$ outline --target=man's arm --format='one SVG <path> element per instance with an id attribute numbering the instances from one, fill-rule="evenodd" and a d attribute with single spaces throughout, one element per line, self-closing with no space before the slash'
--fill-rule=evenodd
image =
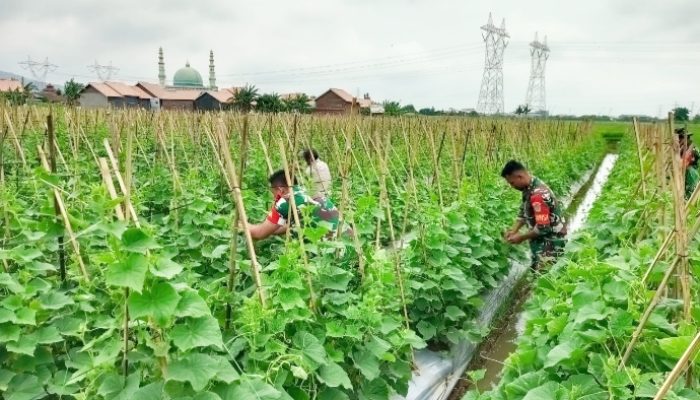
<path id="1" fill-rule="evenodd" d="M 551 215 L 554 206 L 551 195 L 545 196 L 545 193 L 538 191 L 531 195 L 530 200 L 534 212 L 535 224 L 534 228 L 523 234 L 514 234 L 507 238 L 510 243 L 517 244 L 524 242 L 552 232 Z M 546 198 L 551 200 L 546 202 Z"/>
<path id="2" fill-rule="evenodd" d="M 286 232 L 286 226 L 281 226 L 276 224 L 266 219 L 262 222 L 257 224 L 249 224 L 248 226 L 251 236 L 254 240 L 261 240 L 273 235 L 282 234 Z"/>
<path id="3" fill-rule="evenodd" d="M 506 240 L 508 240 L 513 236 L 517 234 L 520 229 L 521 229 L 525 222 L 523 218 L 519 217 L 518 217 L 511 228 L 505 232 L 504 236 Z"/>

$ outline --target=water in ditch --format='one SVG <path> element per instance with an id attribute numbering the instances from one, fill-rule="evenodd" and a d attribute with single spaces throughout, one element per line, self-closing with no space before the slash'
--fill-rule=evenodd
<path id="1" fill-rule="evenodd" d="M 520 290 L 513 295 L 514 299 L 509 309 L 503 316 L 499 326 L 494 327 L 496 334 L 489 338 L 481 347 L 479 354 L 474 358 L 474 364 L 468 369 L 485 369 L 486 373 L 483 379 L 477 383 L 476 387 L 481 391 L 489 390 L 499 380 L 504 361 L 516 348 L 516 340 L 524 326 L 521 311 L 529 292 L 526 284 Z M 593 178 L 586 183 L 573 198 L 568 208 L 569 220 L 569 231 L 570 235 L 581 229 L 595 201 L 600 194 L 618 158 L 618 154 L 607 154 L 599 166 Z M 460 398 L 452 396 L 450 398 Z"/>

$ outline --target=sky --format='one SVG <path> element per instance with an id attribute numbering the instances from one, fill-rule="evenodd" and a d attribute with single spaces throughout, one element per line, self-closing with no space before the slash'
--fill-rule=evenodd
<path id="1" fill-rule="evenodd" d="M 661 116 L 675 106 L 687 106 L 694 114 L 700 112 L 700 0 L 590 0 L 584 1 L 540 0 L 525 1 L 421 0 L 245 0 L 123 0 L 111 2 L 88 0 L 0 0 L 0 70 L 30 76 L 18 62 L 28 59 L 48 60 L 58 67 L 47 76 L 47 81 L 60 84 L 72 78 L 82 82 L 98 80 L 88 66 L 97 62 L 120 68 L 112 80 L 158 82 L 158 47 L 163 47 L 168 79 L 189 60 L 207 83 L 209 50 L 214 50 L 218 87 L 254 85 L 262 92 L 321 94 L 330 87 L 342 88 L 355 95 L 369 93 L 374 101 L 393 100 L 423 108 L 476 108 L 482 79 L 485 50 L 480 27 L 486 23 L 490 12 L 497 26 L 505 18 L 509 39 L 503 66 L 505 111 L 512 111 L 525 100 L 530 70 L 529 44 L 536 33 L 547 36 L 551 51 L 546 70 L 547 106 L 551 114 L 641 114 Z"/>

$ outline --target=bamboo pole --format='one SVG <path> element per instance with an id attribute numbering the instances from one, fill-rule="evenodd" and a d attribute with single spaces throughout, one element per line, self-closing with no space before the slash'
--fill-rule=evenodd
<path id="1" fill-rule="evenodd" d="M 19 157 L 22 162 L 22 165 L 25 169 L 27 165 L 25 155 L 21 145 L 15 132 L 14 127 L 10 118 L 7 112 L 5 112 L 5 119 L 10 132 L 13 143 L 15 145 L 16 151 Z"/>
<path id="2" fill-rule="evenodd" d="M 263 307 L 266 307 L 266 298 L 263 286 L 256 253 L 253 240 L 248 227 L 248 221 L 243 199 L 234 164 L 230 154 L 230 150 L 227 144 L 228 142 L 225 137 L 225 130 L 223 120 L 220 118 L 217 125 L 217 134 L 219 139 L 220 149 L 226 168 L 227 173 L 229 176 L 229 181 L 232 184 L 230 188 L 233 200 L 237 207 L 246 240 L 251 262 L 251 267 L 259 298 Z"/>
<path id="3" fill-rule="evenodd" d="M 90 279 L 81 255 L 78 241 L 73 231 L 71 223 L 61 194 L 58 188 L 54 187 L 53 190 L 55 199 L 58 204 L 61 215 L 63 219 L 65 228 L 69 236 L 73 248 L 76 254 L 76 258 L 78 262 L 81 272 L 86 281 L 89 281 Z M 38 153 L 43 167 L 47 172 L 50 172 L 50 167 L 45 154 L 41 146 L 37 146 Z"/>
<path id="4" fill-rule="evenodd" d="M 284 168 L 287 185 L 287 190 L 290 190 L 288 201 L 289 201 L 294 224 L 298 232 L 297 236 L 302 254 L 302 258 L 310 294 L 310 308 L 315 311 L 316 308 L 317 300 L 311 277 L 311 271 L 307 254 L 305 248 L 303 231 L 299 215 L 299 211 L 296 204 L 294 188 L 294 177 L 291 175 L 283 143 L 279 140 L 278 145 Z M 287 216 L 288 232 L 291 228 L 290 215 Z"/>
<path id="5" fill-rule="evenodd" d="M 241 216 L 237 213 L 234 216 L 231 227 L 232 231 L 232 237 L 230 249 L 229 268 L 229 275 L 227 285 L 229 293 L 233 293 L 235 285 L 235 281 L 237 269 L 238 239 L 238 224 Z M 239 184 L 242 184 L 246 164 L 248 141 L 248 116 L 247 113 L 244 117 L 243 130 L 241 137 L 240 150 L 240 167 L 238 171 L 238 179 Z M 226 319 L 225 328 L 229 330 L 232 312 L 231 303 L 227 301 L 226 310 Z"/>
<path id="6" fill-rule="evenodd" d="M 114 171 L 117 182 L 122 193 L 127 193 L 127 188 L 125 183 L 121 175 L 118 163 L 112 151 L 109 141 L 105 137 L 104 142 L 104 146 L 106 150 L 109 160 Z M 126 209 L 131 216 L 137 226 L 137 227 L 141 227 L 138 221 L 138 217 L 133 206 L 130 201 L 126 205 Z"/>
<path id="7" fill-rule="evenodd" d="M 669 375 L 667 376 L 658 392 L 657 392 L 653 400 L 663 400 L 684 369 L 688 366 L 689 361 L 695 356 L 695 354 L 700 347 L 700 332 L 698 332 L 693 339 L 678 361 Z"/>
<path id="8" fill-rule="evenodd" d="M 47 122 L 48 144 L 49 150 L 50 172 L 56 174 L 56 151 L 57 147 L 55 137 L 53 118 L 52 114 L 47 115 Z M 59 235 L 57 239 L 58 245 L 59 268 L 61 280 L 65 281 L 66 277 L 65 254 L 64 243 L 64 239 L 63 235 Z M 54 208 L 57 219 L 61 217 L 60 208 L 55 197 L 54 199 Z"/>
<path id="9" fill-rule="evenodd" d="M 646 186 L 645 179 L 644 166 L 642 154 L 642 144 L 640 138 L 640 131 L 638 121 L 635 116 L 633 119 L 633 125 L 636 139 L 635 144 L 636 142 L 637 153 L 640 171 L 640 180 L 642 187 L 642 194 L 643 198 L 646 198 Z"/>

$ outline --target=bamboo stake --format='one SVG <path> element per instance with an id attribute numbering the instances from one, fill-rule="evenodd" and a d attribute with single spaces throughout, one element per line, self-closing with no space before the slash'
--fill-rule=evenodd
<path id="1" fill-rule="evenodd" d="M 232 238 L 230 250 L 229 267 L 229 276 L 227 284 L 229 293 L 233 293 L 234 289 L 237 267 L 236 263 L 238 251 L 238 223 L 240 219 L 240 216 L 237 212 L 234 216 L 232 224 Z M 243 130 L 241 138 L 240 151 L 240 168 L 238 171 L 238 182 L 242 184 L 246 163 L 248 140 L 248 115 L 244 115 L 244 119 Z M 230 302 L 227 302 L 226 309 L 226 322 L 225 327 L 229 330 L 230 325 L 232 310 Z"/>
<path id="2" fill-rule="evenodd" d="M 25 155 L 21 145 L 19 141 L 15 131 L 11 120 L 6 111 L 5 114 L 5 119 L 9 128 L 10 133 L 18 155 L 22 162 L 23 167 L 26 168 L 27 165 Z"/>
<path id="3" fill-rule="evenodd" d="M 86 281 L 89 281 L 90 279 L 81 255 L 78 241 L 73 231 L 67 211 L 60 192 L 55 186 L 53 189 L 55 199 L 58 204 L 61 215 L 63 219 L 65 228 L 69 236 L 73 248 L 76 254 L 76 257 L 81 271 Z M 48 172 L 50 172 L 50 167 L 45 154 L 41 146 L 37 146 L 38 153 L 40 157 L 43 168 Z"/>
<path id="4" fill-rule="evenodd" d="M 56 145 L 53 118 L 52 114 L 47 115 L 47 124 L 48 142 L 49 150 L 50 172 L 56 174 L 56 151 L 57 147 Z M 57 239 L 59 252 L 59 268 L 61 280 L 65 281 L 66 277 L 65 254 L 64 243 L 64 239 L 63 235 L 59 235 Z M 54 199 L 54 208 L 56 216 L 60 218 L 60 208 L 56 199 Z"/>
<path id="5" fill-rule="evenodd" d="M 315 311 L 317 300 L 311 277 L 311 271 L 307 254 L 305 248 L 303 235 L 303 231 L 295 198 L 294 185 L 294 179 L 290 172 L 283 143 L 279 140 L 278 145 L 284 168 L 287 185 L 287 188 L 290 192 L 288 200 L 291 206 L 291 208 L 294 224 L 298 232 L 298 238 L 305 270 L 310 296 L 311 309 Z M 288 231 L 290 230 L 291 226 L 289 215 L 287 217 Z"/>
<path id="6" fill-rule="evenodd" d="M 122 193 L 127 193 L 127 188 L 125 183 L 121 175 L 119 167 L 116 159 L 111 149 L 109 141 L 105 137 L 104 142 L 104 146 L 106 150 L 109 160 L 114 171 L 117 182 Z M 141 227 L 138 221 L 138 217 L 133 206 L 130 201 L 127 202 L 125 207 L 130 214 L 135 223 L 137 227 Z"/>
<path id="7" fill-rule="evenodd" d="M 217 134 L 219 138 L 220 150 L 225 163 L 227 173 L 229 176 L 229 180 L 232 184 L 230 188 L 233 200 L 236 204 L 246 241 L 251 261 L 251 267 L 259 298 L 263 307 L 266 307 L 266 297 L 265 295 L 253 240 L 248 227 L 248 221 L 243 199 L 240 188 L 240 184 L 237 179 L 237 175 L 236 171 L 225 136 L 225 129 L 223 125 L 223 120 L 220 117 L 217 128 Z"/>
<path id="8" fill-rule="evenodd" d="M 666 395 L 687 365 L 688 363 L 700 347 L 700 332 L 698 332 L 693 339 L 676 364 L 671 372 L 666 378 L 661 387 L 655 396 L 653 400 L 660 400 L 664 399 Z"/>

